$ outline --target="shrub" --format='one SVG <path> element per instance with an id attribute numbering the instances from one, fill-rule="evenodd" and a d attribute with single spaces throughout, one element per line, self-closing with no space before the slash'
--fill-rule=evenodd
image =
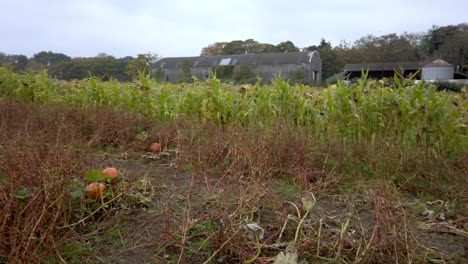
<path id="1" fill-rule="evenodd" d="M 216 77 L 217 78 L 223 81 L 227 81 L 232 79 L 234 71 L 234 65 L 221 65 L 223 66 L 219 66 L 213 67 L 213 71 Z"/>
<path id="2" fill-rule="evenodd" d="M 437 81 L 433 84 L 436 85 L 438 91 L 447 90 L 455 92 L 460 92 L 464 85 L 450 82 L 446 81 Z"/>
<path id="3" fill-rule="evenodd" d="M 299 70 L 301 69 L 294 71 L 290 73 L 289 78 L 291 84 L 306 84 L 307 82 L 305 78 L 305 74 L 304 70 Z"/>
<path id="4" fill-rule="evenodd" d="M 251 66 L 245 65 L 241 65 L 238 67 L 234 68 L 233 76 L 233 80 L 237 83 L 241 83 L 239 84 L 246 83 L 252 83 L 253 79 L 255 76 L 250 67 Z"/>
<path id="5" fill-rule="evenodd" d="M 157 69 L 156 69 L 154 73 L 154 78 L 157 80 L 155 81 L 161 82 L 166 81 L 166 77 L 165 70 L 163 68 L 159 68 Z"/>

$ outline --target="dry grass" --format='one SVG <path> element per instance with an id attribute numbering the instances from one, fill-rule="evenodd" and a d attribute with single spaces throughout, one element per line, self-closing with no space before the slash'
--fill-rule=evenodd
<path id="1" fill-rule="evenodd" d="M 208 217 L 191 216 L 201 222 L 217 219 L 223 219 L 218 227 L 222 241 L 211 240 L 211 250 L 221 254 L 227 254 L 232 262 L 255 258 L 260 259 L 259 263 L 267 263 L 278 253 L 292 246 L 302 259 L 313 261 L 332 261 L 366 263 L 425 263 L 429 258 L 422 253 L 425 249 L 415 237 L 414 224 L 420 220 L 412 202 L 415 197 L 427 197 L 440 199 L 463 206 L 466 202 L 466 171 L 460 167 L 460 159 L 452 160 L 425 152 L 425 150 L 377 141 L 372 144 L 351 146 L 334 142 L 323 143 L 308 136 L 306 131 L 296 127 L 279 126 L 273 129 L 222 127 L 208 125 L 179 134 L 180 162 L 187 162 L 200 181 L 204 182 L 214 205 Z M 238 233 L 247 222 L 256 222 L 266 230 L 266 238 L 259 244 L 248 240 L 244 232 Z M 317 198 L 317 209 L 313 209 L 298 228 L 298 224 L 306 212 L 300 201 L 300 197 L 309 197 L 312 192 Z M 446 255 L 430 255 L 435 259 L 450 261 L 450 257 Z M 466 216 L 462 213 L 451 220 L 465 222 Z M 330 197 L 337 194 L 344 194 L 339 201 L 330 201 Z M 290 193 L 290 186 L 297 187 L 296 192 Z M 281 232 L 287 218 L 285 233 Z M 279 180 L 281 190 L 275 189 Z M 297 208 L 291 207 L 290 202 L 295 203 Z M 282 244 L 277 241 L 281 235 Z"/>
<path id="2" fill-rule="evenodd" d="M 108 110 L 83 110 L 75 107 L 55 106 L 41 106 L 2 99 L 0 105 L 0 173 L 2 180 L 0 187 L 0 204 L 2 211 L 0 218 L 0 262 L 39 261 L 55 254 L 61 244 L 77 235 L 72 229 L 60 229 L 75 219 L 72 211 L 81 206 L 70 199 L 70 191 L 83 184 L 83 176 L 87 168 L 87 154 L 95 148 L 131 148 L 136 136 L 135 126 L 148 131 L 151 124 L 150 121 L 135 115 Z"/>
<path id="3" fill-rule="evenodd" d="M 437 224 L 436 220 L 426 221 L 419 216 L 419 205 L 412 204 L 414 197 L 444 200 L 462 208 L 445 223 L 459 237 L 466 240 L 466 216 L 461 212 L 466 201 L 466 156 L 450 158 L 430 153 L 422 149 L 375 140 L 372 144 L 352 144 L 314 139 L 305 128 L 279 125 L 269 128 L 215 125 L 209 122 L 202 124 L 182 121 L 163 123 L 139 115 L 107 109 L 85 109 L 61 105 L 38 105 L 1 99 L 0 107 L 0 206 L 4 208 L 0 217 L 0 262 L 17 263 L 34 263 L 54 261 L 79 262 L 75 256 L 84 252 L 63 252 L 64 247 L 73 243 L 92 244 L 92 237 L 104 237 L 104 231 L 116 229 L 123 248 L 109 251 L 125 255 L 146 248 L 149 258 L 144 260 L 159 263 L 203 263 L 209 261 L 227 263 L 272 263 L 280 252 L 288 252 L 310 262 L 407 263 L 424 263 L 430 260 L 453 262 L 463 260 L 463 256 L 453 257 L 443 250 L 426 244 L 419 226 Z M 121 198 L 95 215 L 89 215 L 90 205 L 70 198 L 70 192 L 83 186 L 83 175 L 95 162 L 96 153 L 103 151 L 114 157 L 123 153 L 130 156 L 120 162 L 138 161 L 142 168 L 128 168 L 129 176 Z M 146 145 L 157 138 L 171 157 L 156 166 L 166 166 L 172 170 L 187 172 L 181 176 L 151 174 L 148 167 L 155 164 L 153 160 L 141 157 Z M 263 239 L 250 238 L 245 229 L 246 223 L 256 223 L 266 231 Z M 135 215 L 122 215 L 120 204 L 130 208 Z M 312 210 L 302 203 L 301 198 L 315 200 Z M 97 256 L 88 262 L 106 262 Z M 118 225 L 127 219 L 128 230 Z M 81 225 L 70 225 L 88 216 Z"/>

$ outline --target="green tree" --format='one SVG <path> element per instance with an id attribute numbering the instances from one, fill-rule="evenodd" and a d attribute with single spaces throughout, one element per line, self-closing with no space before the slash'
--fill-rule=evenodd
<path id="1" fill-rule="evenodd" d="M 188 59 L 184 59 L 182 63 L 182 81 L 185 82 L 191 82 L 192 80 L 192 76 L 190 68 L 190 61 Z"/>
<path id="2" fill-rule="evenodd" d="M 459 32 L 446 39 L 446 40 L 439 48 L 436 52 L 440 57 L 455 65 L 463 66 L 468 64 L 468 31 L 463 32 Z"/>
<path id="3" fill-rule="evenodd" d="M 398 35 L 393 33 L 391 34 L 384 35 L 377 37 L 372 35 L 368 35 L 357 40 L 354 44 L 355 48 L 360 49 L 362 53 L 364 61 L 362 62 L 398 62 L 417 61 L 421 60 L 419 49 L 419 47 L 413 45 L 406 35 Z"/>
<path id="4" fill-rule="evenodd" d="M 318 50 L 318 46 L 316 45 L 310 45 L 312 46 L 308 46 L 304 48 L 303 47 L 303 51 L 313 51 Z"/>
<path id="5" fill-rule="evenodd" d="M 264 43 L 262 44 L 260 44 L 260 50 L 262 50 L 258 53 L 275 53 L 276 51 L 276 46 L 272 44 Z"/>
<path id="6" fill-rule="evenodd" d="M 323 37 L 318 47 L 318 52 L 319 52 L 322 63 L 322 80 L 324 80 L 329 77 L 332 76 L 340 71 L 339 66 L 337 63 L 337 56 L 336 52 L 332 47 L 331 43 L 326 41 Z"/>
<path id="7" fill-rule="evenodd" d="M 313 51 L 315 50 L 319 52 L 322 64 L 322 80 L 332 76 L 337 73 L 341 71 L 344 65 L 339 64 L 337 58 L 337 52 L 332 46 L 330 41 L 326 41 L 323 37 L 318 45 L 312 45 L 305 48 L 304 47 L 304 51 Z"/>
<path id="8" fill-rule="evenodd" d="M 276 46 L 272 44 L 266 43 L 261 43 L 253 39 L 248 39 L 244 41 L 242 40 L 236 40 L 229 42 L 216 42 L 202 49 L 201 56 L 225 55 L 240 54 L 253 54 L 270 53 L 291 51 L 299 51 L 299 48 L 294 45 L 291 41 L 286 41 L 281 43 Z"/>
<path id="9" fill-rule="evenodd" d="M 159 68 L 157 69 L 156 69 L 154 73 L 154 77 L 156 80 L 156 81 L 160 82 L 164 82 L 165 80 L 165 75 L 166 77 L 165 70 L 163 68 Z"/>
<path id="10" fill-rule="evenodd" d="M 355 63 L 360 63 L 364 60 L 363 57 L 362 50 L 359 49 L 354 46 L 350 43 L 349 42 L 341 41 L 339 45 L 333 48 L 333 49 L 336 54 L 335 60 L 335 64 L 334 66 L 336 70 L 335 73 L 337 73 L 343 71 L 346 64 Z"/>
<path id="11" fill-rule="evenodd" d="M 104 52 L 101 52 L 97 54 L 96 57 L 96 58 L 100 58 L 113 57 L 113 56 Z"/>
<path id="12" fill-rule="evenodd" d="M 119 67 L 118 73 L 115 77 L 119 80 L 124 81 L 131 81 L 132 77 L 128 74 L 127 69 L 128 71 L 128 65 L 133 61 L 134 57 L 130 56 L 128 56 L 121 58 L 117 59 L 118 61 L 118 69 Z"/>
<path id="13" fill-rule="evenodd" d="M 434 25 L 423 38 L 422 43 L 425 50 L 428 55 L 433 55 L 445 42 L 456 34 L 456 33 L 468 31 L 468 23 L 463 23 L 456 25 L 451 25 L 440 27 Z"/>
<path id="14" fill-rule="evenodd" d="M 7 55 L 5 56 L 6 66 L 10 67 L 13 71 L 18 72 L 23 72 L 26 70 L 28 62 L 28 58 L 24 55 Z"/>
<path id="15" fill-rule="evenodd" d="M 53 65 L 59 62 L 70 61 L 71 59 L 70 57 L 62 53 L 56 53 L 49 51 L 41 51 L 41 52 L 34 54 L 33 58 L 32 59 L 36 62 L 44 65 L 48 68 Z"/>
<path id="16" fill-rule="evenodd" d="M 99 77 L 104 80 L 108 80 L 112 77 L 121 81 L 127 81 L 131 80 L 129 75 L 127 73 L 127 67 L 129 63 L 129 58 L 117 59 L 111 56 L 106 57 L 77 58 L 75 58 L 69 61 L 64 61 L 54 64 L 49 70 L 49 74 L 55 78 L 67 80 L 78 79 L 82 79 L 87 77 L 91 74 Z"/>
<path id="17" fill-rule="evenodd" d="M 262 44 L 257 41 L 256 41 L 253 39 L 248 39 L 244 41 L 243 46 L 245 50 L 245 53 L 250 54 L 258 54 L 263 52 L 262 48 Z"/>
<path id="18" fill-rule="evenodd" d="M 158 55 L 154 53 L 147 53 L 145 54 L 138 54 L 137 57 L 128 63 L 127 70 L 128 75 L 132 78 L 137 78 L 139 72 L 144 71 L 148 74 L 150 74 L 152 69 L 152 65 L 159 59 Z"/>
<path id="19" fill-rule="evenodd" d="M 294 43 L 288 40 L 289 41 L 286 41 L 282 42 L 277 45 L 276 46 L 276 51 L 279 52 L 295 52 L 299 51 L 299 49 L 298 47 L 294 45 Z"/>
<path id="20" fill-rule="evenodd" d="M 245 54 L 246 52 L 246 48 L 244 45 L 244 41 L 240 40 L 236 40 L 228 43 L 227 43 L 223 49 L 223 55 L 241 54 Z"/>
<path id="21" fill-rule="evenodd" d="M 49 71 L 49 74 L 54 78 L 65 80 L 80 79 L 86 78 L 91 70 L 89 60 L 85 58 L 75 58 L 70 61 L 66 62 L 60 62 L 52 66 Z"/>
<path id="22" fill-rule="evenodd" d="M 201 54 L 201 56 L 208 56 L 221 55 L 223 54 L 223 50 L 227 43 L 228 42 L 216 42 L 212 44 L 211 44 L 208 46 L 203 48 Z"/>
<path id="23" fill-rule="evenodd" d="M 27 64 L 26 68 L 32 70 L 34 72 L 39 72 L 44 70 L 48 67 L 41 63 L 39 63 L 33 59 L 29 59 Z"/>

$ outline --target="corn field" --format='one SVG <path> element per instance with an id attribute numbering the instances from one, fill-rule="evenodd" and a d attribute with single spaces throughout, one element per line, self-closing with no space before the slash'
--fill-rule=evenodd
<path id="1" fill-rule="evenodd" d="M 211 122 L 225 126 L 237 125 L 246 126 L 271 127 L 279 124 L 304 129 L 312 136 L 324 141 L 331 139 L 349 143 L 373 143 L 378 139 L 389 144 L 401 144 L 426 148 L 434 153 L 455 153 L 466 152 L 468 145 L 467 127 L 468 119 L 468 94 L 465 88 L 458 94 L 437 91 L 435 86 L 425 83 L 415 83 L 395 76 L 391 86 L 387 80 L 376 81 L 363 79 L 352 85 L 341 83 L 321 89 L 300 85 L 289 85 L 287 81 L 278 79 L 269 85 L 262 85 L 261 79 L 254 85 L 239 86 L 222 83 L 216 78 L 190 84 L 179 84 L 159 83 L 147 76 L 140 75 L 139 79 L 131 83 L 123 83 L 115 80 L 105 81 L 92 77 L 79 81 L 63 82 L 49 78 L 47 72 L 37 73 L 17 74 L 5 68 L 0 68 L 0 96 L 38 103 L 58 103 L 84 107 L 109 107 L 148 115 L 162 121 L 186 120 L 196 122 Z"/>

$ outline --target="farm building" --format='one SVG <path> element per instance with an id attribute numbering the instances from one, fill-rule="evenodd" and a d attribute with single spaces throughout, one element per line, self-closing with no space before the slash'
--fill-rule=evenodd
<path id="1" fill-rule="evenodd" d="M 466 79 L 466 75 L 461 73 L 455 72 L 455 67 L 442 59 L 436 59 L 429 62 L 414 62 L 392 63 L 379 63 L 357 64 L 347 64 L 344 69 L 345 75 L 351 79 L 361 77 L 363 71 L 368 71 L 368 77 L 377 79 L 386 78 L 391 78 L 395 75 L 395 71 L 403 72 L 404 76 L 408 76 L 417 73 L 417 79 L 430 81 L 439 80 Z"/>
<path id="2" fill-rule="evenodd" d="M 424 80 L 445 80 L 454 79 L 455 67 L 447 62 L 441 59 L 437 59 L 430 62 L 424 65 L 423 66 L 421 70 L 421 79 Z"/>
<path id="3" fill-rule="evenodd" d="M 404 73 L 405 76 L 415 73 L 421 69 L 423 63 L 417 62 L 407 62 L 403 63 L 378 63 L 356 64 L 349 64 L 345 65 L 344 71 L 346 76 L 351 79 L 356 78 L 360 78 L 363 72 L 368 71 L 368 77 L 377 79 L 386 78 L 392 78 L 395 74 L 396 70 Z"/>
<path id="4" fill-rule="evenodd" d="M 320 56 L 316 50 L 312 52 L 297 52 L 277 53 L 255 54 L 244 54 L 194 57 L 181 57 L 163 58 L 157 61 L 155 65 L 155 70 L 159 70 L 163 74 L 163 79 L 169 82 L 177 82 L 186 77 L 187 73 L 184 74 L 184 67 L 190 70 L 190 75 L 196 77 L 200 80 L 204 80 L 213 73 L 217 73 L 217 78 L 221 74 L 226 78 L 228 74 L 235 79 L 237 75 L 249 76 L 252 78 L 260 77 L 266 81 L 270 81 L 280 75 L 286 79 L 302 79 L 307 83 L 321 83 L 322 66 Z"/>

